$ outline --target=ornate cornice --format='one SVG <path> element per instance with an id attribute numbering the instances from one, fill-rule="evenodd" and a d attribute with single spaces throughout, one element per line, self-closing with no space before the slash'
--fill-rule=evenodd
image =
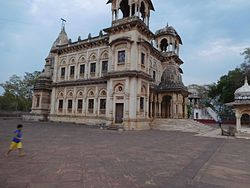
<path id="1" fill-rule="evenodd" d="M 152 77 L 150 77 L 152 76 L 146 73 L 141 71 L 132 70 L 130 71 L 121 71 L 109 72 L 104 76 L 106 79 L 115 78 L 129 77 L 133 77 L 142 78 L 151 82 L 152 81 L 154 81 Z"/>
<path id="2" fill-rule="evenodd" d="M 107 79 L 106 79 L 103 77 L 99 78 L 92 79 L 82 80 L 78 80 L 66 81 L 54 83 L 53 82 L 52 87 L 58 87 L 73 86 L 81 86 L 88 85 L 101 84 L 105 84 L 107 83 Z"/>
<path id="3" fill-rule="evenodd" d="M 132 41 L 130 37 L 122 37 L 117 39 L 116 39 L 109 43 L 109 46 L 111 46 L 116 43 L 118 42 L 125 41 L 131 43 L 135 42 L 133 41 Z"/>
<path id="4" fill-rule="evenodd" d="M 92 39 L 87 39 L 79 41 L 64 45 L 58 46 L 56 48 L 52 48 L 51 51 L 51 53 L 56 53 L 60 55 L 63 54 L 79 51 L 85 49 L 90 49 L 95 47 L 104 46 L 108 46 L 109 38 L 109 36 L 107 35 L 105 35 L 101 37 L 100 36 L 91 38 Z"/>
<path id="5" fill-rule="evenodd" d="M 155 37 L 154 33 L 149 30 L 149 29 L 143 21 L 138 18 L 140 17 L 135 16 L 134 17 L 122 18 L 124 19 L 117 20 L 112 22 L 112 27 L 104 29 L 105 32 L 109 34 L 115 34 L 121 32 L 121 31 L 130 30 L 133 28 L 136 28 L 141 34 L 145 35 L 150 39 L 154 38 Z"/>

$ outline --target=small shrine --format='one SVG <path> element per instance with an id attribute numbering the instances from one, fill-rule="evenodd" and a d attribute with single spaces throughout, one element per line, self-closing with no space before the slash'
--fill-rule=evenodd
<path id="1" fill-rule="evenodd" d="M 227 104 L 228 106 L 232 106 L 234 109 L 236 120 L 236 131 L 239 132 L 237 133 L 242 132 L 241 119 L 242 115 L 246 114 L 250 115 L 250 87 L 248 83 L 247 77 L 246 76 L 244 85 L 236 90 L 234 94 L 235 98 L 235 101 Z"/>

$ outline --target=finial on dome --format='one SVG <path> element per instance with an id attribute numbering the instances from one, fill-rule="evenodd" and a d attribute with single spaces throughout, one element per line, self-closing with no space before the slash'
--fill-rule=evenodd
<path id="1" fill-rule="evenodd" d="M 246 75 L 245 78 L 245 85 L 248 85 L 248 80 Z"/>

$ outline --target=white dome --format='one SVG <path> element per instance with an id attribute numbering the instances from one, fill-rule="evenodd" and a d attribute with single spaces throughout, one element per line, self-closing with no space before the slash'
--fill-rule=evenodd
<path id="1" fill-rule="evenodd" d="M 236 90 L 234 94 L 235 95 L 235 99 L 238 100 L 250 100 L 250 87 L 247 80 L 247 78 L 246 76 L 245 83 L 242 87 L 241 87 Z"/>

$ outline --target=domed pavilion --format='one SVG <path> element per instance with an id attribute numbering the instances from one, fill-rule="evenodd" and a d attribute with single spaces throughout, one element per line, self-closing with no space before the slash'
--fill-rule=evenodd
<path id="1" fill-rule="evenodd" d="M 247 77 L 246 76 L 244 85 L 236 90 L 234 94 L 235 98 L 235 101 L 227 104 L 229 106 L 233 106 L 235 112 L 236 120 L 236 130 L 237 132 L 241 132 L 241 119 L 242 115 L 246 114 L 250 115 L 250 87 L 248 83 Z"/>

